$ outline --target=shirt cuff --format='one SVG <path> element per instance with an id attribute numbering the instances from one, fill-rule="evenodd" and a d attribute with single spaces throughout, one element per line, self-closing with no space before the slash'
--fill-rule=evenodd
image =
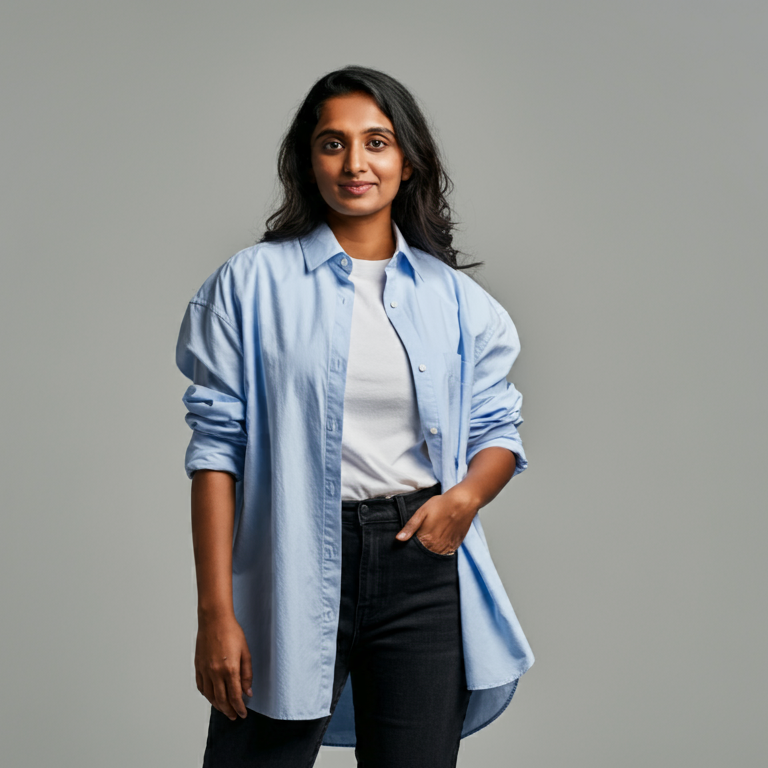
<path id="1" fill-rule="evenodd" d="M 498 447 L 507 448 L 515 454 L 516 458 L 516 466 L 513 477 L 519 474 L 527 468 L 528 464 L 522 444 L 521 440 L 502 436 L 483 441 L 471 447 L 467 452 L 466 464 L 469 464 L 472 459 L 479 451 L 489 447 Z"/>
<path id="2" fill-rule="evenodd" d="M 185 469 L 187 476 L 191 479 L 194 472 L 198 469 L 205 469 L 229 472 L 234 475 L 237 482 L 242 480 L 244 473 L 244 468 L 246 445 L 241 443 L 236 443 L 194 430 L 185 455 Z"/>

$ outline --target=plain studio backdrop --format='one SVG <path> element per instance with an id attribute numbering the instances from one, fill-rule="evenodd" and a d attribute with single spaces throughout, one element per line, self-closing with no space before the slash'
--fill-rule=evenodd
<path id="1" fill-rule="evenodd" d="M 178 767 L 201 765 L 209 707 L 194 685 L 196 598 L 185 453 L 190 434 L 181 397 L 189 383 L 174 366 L 175 341 L 187 301 L 216 266 L 257 240 L 277 189 L 274 156 L 291 115 L 317 76 L 350 63 L 381 68 L 412 88 L 434 126 L 455 183 L 460 247 L 487 265 L 471 274 L 508 308 L 519 330 L 523 349 L 510 377 L 524 395 L 522 434 L 531 466 L 481 512 L 492 555 L 537 658 L 508 708 L 496 722 L 462 742 L 459 765 L 483 767 L 754 766 L 766 763 L 766 362 L 768 203 L 768 6 L 763 2 L 320 2 L 48 2 L 5 2 L 0 19 L 2 311 L 1 761 L 3 766 Z M 352 750 L 322 748 L 318 766 L 354 766 Z"/>

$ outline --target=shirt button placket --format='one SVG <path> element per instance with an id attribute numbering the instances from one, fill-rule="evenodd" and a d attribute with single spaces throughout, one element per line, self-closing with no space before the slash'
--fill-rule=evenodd
<path id="1" fill-rule="evenodd" d="M 338 565 L 339 548 L 336 541 L 340 524 L 340 488 L 337 482 L 340 465 L 345 367 L 343 363 L 348 349 L 353 303 L 345 300 L 353 288 L 348 276 L 351 266 L 348 258 L 342 255 L 337 262 L 338 295 L 335 322 L 333 327 L 329 363 L 329 382 L 327 407 L 325 464 L 324 469 L 325 481 L 322 565 L 323 620 L 328 624 L 324 627 L 322 652 L 323 664 L 322 674 L 324 688 L 331 692 L 333 680 L 336 649 L 336 627 L 334 620 L 341 574 Z"/>
<path id="2" fill-rule="evenodd" d="M 404 343 L 411 359 L 417 354 L 421 357 L 421 349 L 415 350 L 407 343 L 410 337 L 409 326 L 407 324 L 405 329 L 400 327 L 400 322 L 396 320 L 397 314 L 393 312 L 390 319 Z M 421 408 L 424 402 L 431 403 L 433 400 L 431 396 L 431 388 L 427 387 L 426 392 L 424 389 L 425 384 L 417 377 L 414 381 L 416 387 L 417 399 L 419 402 L 421 415 L 423 421 L 427 421 L 427 414 L 421 412 Z M 430 435 L 438 435 L 439 431 L 438 427 L 433 426 L 428 429 Z M 430 421 L 434 422 L 436 415 L 431 407 L 427 423 Z M 398 300 L 389 300 L 389 307 L 394 308 L 398 307 Z M 426 371 L 426 364 L 420 363 L 417 370 L 422 373 Z M 407 318 L 407 314 L 400 319 Z"/>

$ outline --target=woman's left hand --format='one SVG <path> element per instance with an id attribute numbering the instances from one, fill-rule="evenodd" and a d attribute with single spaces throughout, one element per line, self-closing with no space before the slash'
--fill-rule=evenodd
<path id="1" fill-rule="evenodd" d="M 513 476 L 516 468 L 516 454 L 506 447 L 491 446 L 479 450 L 471 459 L 465 478 L 442 494 L 429 498 L 413 515 L 397 535 L 398 540 L 405 541 L 418 531 L 418 539 L 427 548 L 439 554 L 449 554 L 456 551 L 463 541 L 478 510 L 490 502 Z"/>
<path id="2" fill-rule="evenodd" d="M 397 535 L 397 540 L 406 541 L 414 534 L 426 548 L 439 554 L 453 554 L 464 540 L 473 519 L 479 508 L 469 492 L 457 484 L 443 494 L 430 497 L 411 517 Z"/>

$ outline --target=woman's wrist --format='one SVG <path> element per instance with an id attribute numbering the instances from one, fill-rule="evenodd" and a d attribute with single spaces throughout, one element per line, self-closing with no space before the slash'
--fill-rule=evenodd
<path id="1" fill-rule="evenodd" d="M 448 492 L 455 491 L 457 498 L 463 500 L 464 504 L 474 508 L 475 513 L 493 500 L 513 476 L 516 466 L 516 454 L 507 448 L 495 446 L 490 446 L 477 452 L 469 463 L 468 471 L 463 480 L 452 487 Z"/>
<path id="2" fill-rule="evenodd" d="M 482 497 L 474 483 L 466 477 L 464 480 L 451 487 L 444 495 L 452 500 L 460 512 L 470 518 L 474 518 L 482 503 Z"/>
<path id="3" fill-rule="evenodd" d="M 229 619 L 235 619 L 234 609 L 232 605 L 224 604 L 220 603 L 199 603 L 197 611 L 199 623 L 206 623 L 217 622 Z"/>

